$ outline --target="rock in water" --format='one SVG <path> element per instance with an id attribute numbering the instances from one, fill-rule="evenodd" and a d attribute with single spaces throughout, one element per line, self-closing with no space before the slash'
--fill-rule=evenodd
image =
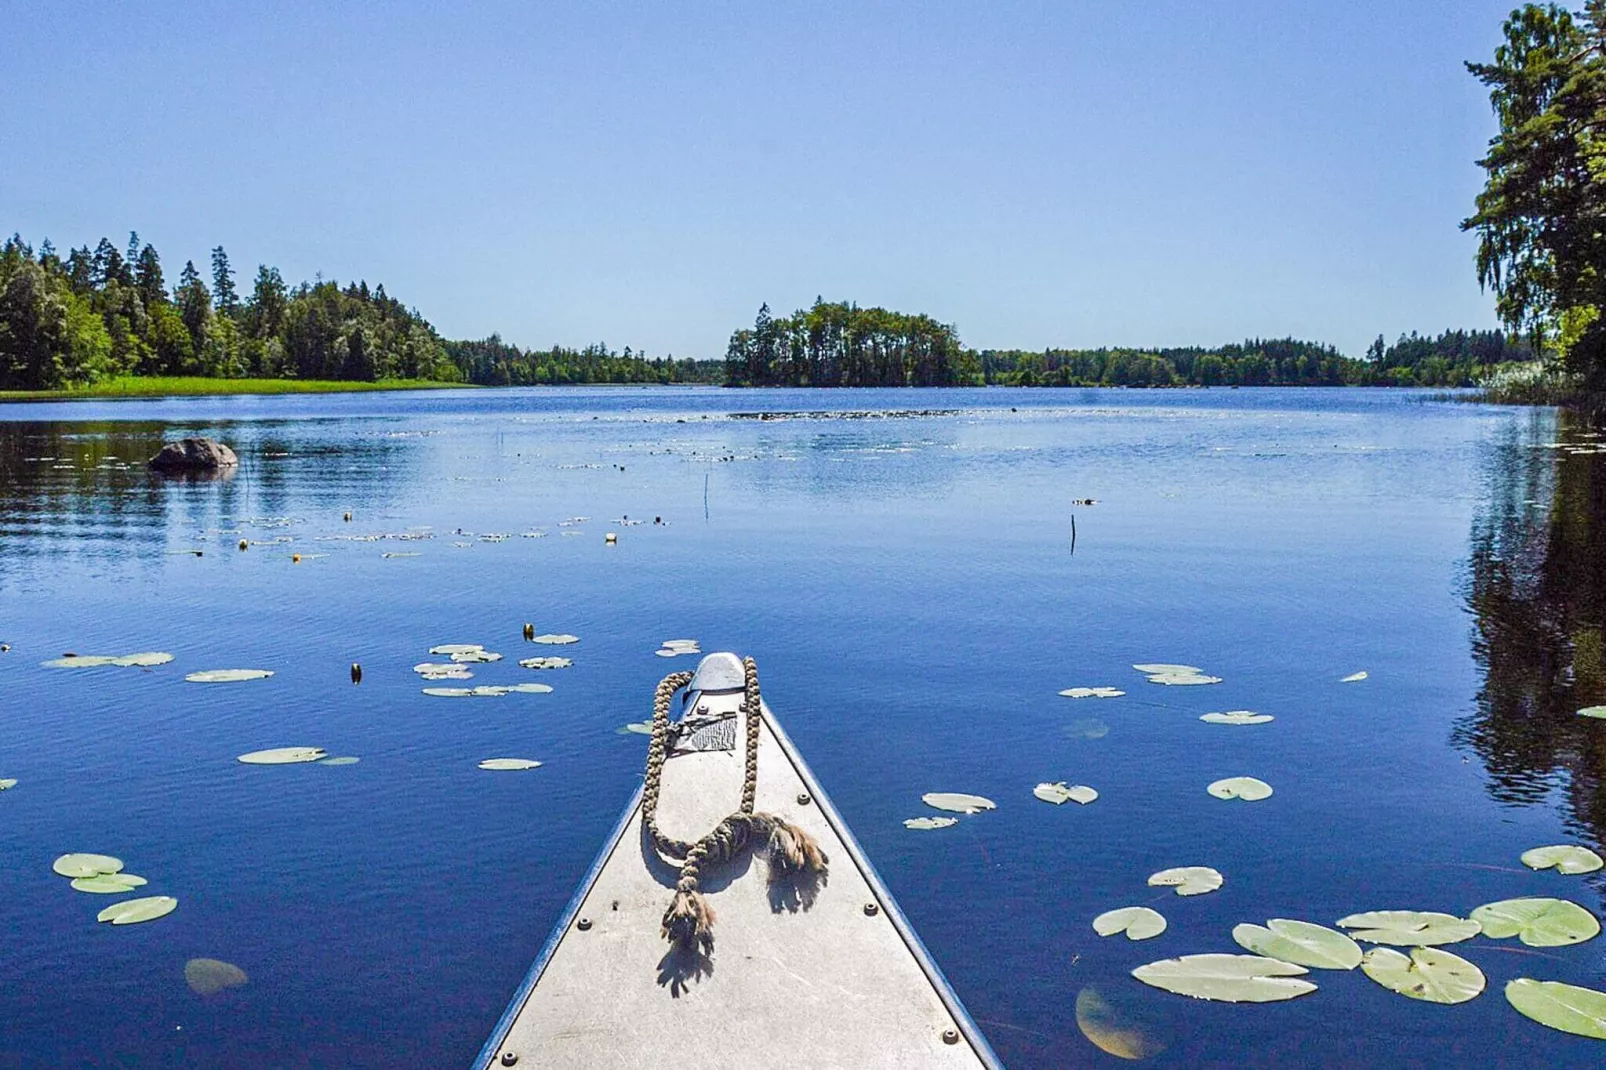
<path id="1" fill-rule="evenodd" d="M 238 459 L 231 447 L 209 438 L 185 438 L 178 442 L 167 442 L 155 457 L 148 462 L 150 468 L 163 472 L 203 472 L 238 466 Z"/>

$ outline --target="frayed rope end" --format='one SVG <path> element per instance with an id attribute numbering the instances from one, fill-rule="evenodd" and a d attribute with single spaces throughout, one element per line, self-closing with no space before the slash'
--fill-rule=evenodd
<path id="1" fill-rule="evenodd" d="M 713 946 L 712 925 L 715 919 L 715 913 L 702 894 L 694 890 L 677 890 L 674 899 L 662 918 L 662 935 L 666 940 L 688 950 L 699 950 L 705 954 L 711 953 Z"/>
<path id="2" fill-rule="evenodd" d="M 772 876 L 790 876 L 796 874 L 808 874 L 823 877 L 828 874 L 828 856 L 822 851 L 814 838 L 802 828 L 773 815 L 770 819 L 771 829 L 768 848 Z"/>

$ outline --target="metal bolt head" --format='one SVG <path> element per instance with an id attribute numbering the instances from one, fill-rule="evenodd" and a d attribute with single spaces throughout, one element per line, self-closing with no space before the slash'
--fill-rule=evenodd
<path id="1" fill-rule="evenodd" d="M 590 930 L 593 924 L 590 918 L 582 917 L 577 921 L 577 928 L 582 932 Z"/>
<path id="2" fill-rule="evenodd" d="M 811 796 L 807 793 L 799 793 L 796 798 L 797 804 L 800 805 L 808 805 L 812 801 Z"/>
<path id="3" fill-rule="evenodd" d="M 873 902 L 866 902 L 863 907 L 863 913 L 867 916 L 876 916 L 879 912 L 879 907 L 877 903 Z"/>
<path id="4" fill-rule="evenodd" d="M 519 1057 L 514 1051 L 504 1051 L 501 1056 L 500 1061 L 502 1066 L 512 1066 L 516 1064 Z"/>
<path id="5" fill-rule="evenodd" d="M 941 1035 L 942 1039 L 945 1044 L 953 1045 L 958 1043 L 960 1036 L 957 1029 L 949 1028 L 944 1030 Z"/>

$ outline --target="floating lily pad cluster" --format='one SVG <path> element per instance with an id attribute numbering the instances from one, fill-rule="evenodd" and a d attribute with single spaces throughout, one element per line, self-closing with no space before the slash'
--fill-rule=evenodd
<path id="1" fill-rule="evenodd" d="M 701 653 L 699 641 L 694 639 L 671 639 L 663 642 L 655 654 L 660 657 L 670 658 L 685 655 L 693 655 Z"/>
<path id="2" fill-rule="evenodd" d="M 1062 690 L 1058 694 L 1063 697 L 1080 699 L 1085 698 L 1112 698 L 1124 696 L 1126 692 L 1120 689 L 1107 686 L 1098 686 L 1094 687 L 1074 687 Z"/>
<path id="3" fill-rule="evenodd" d="M 433 656 L 450 658 L 449 662 L 428 662 L 415 665 L 414 670 L 427 682 L 470 680 L 473 674 L 468 665 L 493 663 L 502 660 L 502 654 L 487 650 L 482 644 L 449 643 L 432 646 L 428 652 Z M 424 687 L 421 693 L 434 697 L 466 698 L 471 697 L 501 697 L 515 693 L 543 694 L 553 692 L 552 686 L 539 683 L 520 683 L 511 685 L 447 686 Z M 545 663 L 549 661 L 571 664 L 568 659 L 531 658 L 520 662 L 522 666 L 533 668 L 561 667 Z"/>
<path id="4" fill-rule="evenodd" d="M 1063 782 L 1040 783 L 1033 790 L 1033 794 L 1042 801 L 1057 805 L 1061 805 L 1067 802 L 1074 802 L 1085 805 L 1096 800 L 1099 796 L 1097 790 L 1084 785 L 1069 786 Z"/>
<path id="5" fill-rule="evenodd" d="M 573 666 L 573 660 L 567 657 L 555 656 L 542 657 L 538 656 L 519 660 L 518 664 L 522 667 L 535 670 L 552 670 L 566 668 Z"/>
<path id="6" fill-rule="evenodd" d="M 114 895 L 126 894 L 149 883 L 145 878 L 124 871 L 124 861 L 112 856 L 92 853 L 68 853 L 57 858 L 52 865 L 53 872 L 69 879 L 74 890 L 91 894 Z M 172 912 L 177 907 L 177 899 L 169 896 L 146 896 L 114 903 L 98 913 L 97 920 L 119 926 L 154 920 Z"/>
<path id="7" fill-rule="evenodd" d="M 1208 675 L 1199 667 L 1187 665 L 1167 663 L 1144 663 L 1132 665 L 1134 669 L 1146 675 L 1149 682 L 1163 685 L 1178 686 L 1218 684 L 1222 682 L 1222 678 Z"/>
<path id="8" fill-rule="evenodd" d="M 996 809 L 996 803 L 986 797 L 962 793 L 925 793 L 921 801 L 935 809 L 965 815 Z M 917 830 L 931 830 L 951 827 L 958 824 L 958 818 L 948 817 L 923 817 L 904 820 L 904 827 Z"/>

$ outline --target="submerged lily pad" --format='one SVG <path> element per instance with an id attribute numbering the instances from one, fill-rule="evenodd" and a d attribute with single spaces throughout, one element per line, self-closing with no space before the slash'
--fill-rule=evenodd
<path id="1" fill-rule="evenodd" d="M 194 958 L 185 963 L 184 974 L 187 985 L 200 996 L 211 996 L 230 988 L 242 986 L 248 982 L 248 976 L 242 969 L 230 963 L 210 958 Z"/>
<path id="2" fill-rule="evenodd" d="M 1163 663 L 1148 663 L 1144 664 L 1135 664 L 1131 667 L 1141 673 L 1149 675 L 1174 674 L 1185 675 L 1202 673 L 1203 671 L 1200 667 L 1179 664 Z"/>
<path id="3" fill-rule="evenodd" d="M 1128 939 L 1134 941 L 1152 938 L 1164 932 L 1167 926 L 1166 919 L 1158 912 L 1149 907 L 1134 906 L 1121 908 L 1102 913 L 1093 920 L 1092 926 L 1099 936 L 1106 937 L 1124 932 Z"/>
<path id="4" fill-rule="evenodd" d="M 1580 709 L 1576 712 L 1578 716 L 1601 719 L 1606 719 L 1606 705 L 1597 705 Z"/>
<path id="5" fill-rule="evenodd" d="M 1207 713 L 1200 716 L 1200 720 L 1207 723 L 1240 726 L 1254 725 L 1268 723 L 1275 719 L 1273 715 L 1261 714 L 1246 710 Z"/>
<path id="6" fill-rule="evenodd" d="M 1359 671 L 1342 678 L 1340 682 L 1348 683 L 1359 682 L 1368 679 L 1368 673 L 1365 671 Z"/>
<path id="7" fill-rule="evenodd" d="M 1214 797 L 1227 800 L 1240 799 L 1247 801 L 1259 801 L 1269 797 L 1274 793 L 1270 785 L 1256 778 L 1247 776 L 1240 776 L 1216 781 L 1207 786 L 1207 792 Z"/>
<path id="8" fill-rule="evenodd" d="M 187 674 L 184 679 L 189 682 L 211 683 L 238 682 L 267 678 L 274 675 L 274 671 L 257 669 L 223 669 L 201 671 Z"/>
<path id="9" fill-rule="evenodd" d="M 112 856 L 90 853 L 71 853 L 60 856 L 53 862 L 52 870 L 59 875 L 71 878 L 87 878 L 120 872 L 124 866 L 123 861 Z"/>
<path id="10" fill-rule="evenodd" d="M 1272 1002 L 1290 999 L 1314 991 L 1317 985 L 1298 978 L 1308 972 L 1304 967 L 1259 955 L 1213 954 L 1192 955 L 1150 963 L 1132 970 L 1132 976 L 1148 985 L 1195 998 L 1228 1002 Z"/>
<path id="11" fill-rule="evenodd" d="M 565 657 L 533 657 L 520 660 L 519 665 L 525 668 L 539 670 L 546 670 L 566 668 L 573 665 L 573 660 Z"/>
<path id="12" fill-rule="evenodd" d="M 1034 788 L 1034 794 L 1038 799 L 1057 805 L 1072 801 L 1085 805 L 1097 799 L 1099 794 L 1095 789 L 1082 785 L 1068 786 L 1062 781 L 1052 783 L 1041 783 Z"/>
<path id="13" fill-rule="evenodd" d="M 1106 723 L 1096 718 L 1085 718 L 1070 722 L 1066 727 L 1066 734 L 1076 739 L 1095 740 L 1101 739 L 1109 734 L 1110 726 Z"/>
<path id="14" fill-rule="evenodd" d="M 88 877 L 75 878 L 71 882 L 71 888 L 81 892 L 100 894 L 122 894 L 149 883 L 145 878 L 132 874 L 119 872 Z"/>
<path id="15" fill-rule="evenodd" d="M 550 633 L 533 637 L 533 642 L 551 645 L 568 645 L 579 642 L 579 637 L 571 634 L 563 633 Z"/>
<path id="16" fill-rule="evenodd" d="M 1264 927 L 1248 923 L 1236 925 L 1232 931 L 1233 939 L 1246 950 L 1268 957 L 1309 967 L 1350 970 L 1362 962 L 1362 949 L 1348 935 L 1320 925 L 1291 919 L 1270 919 Z"/>
<path id="17" fill-rule="evenodd" d="M 168 896 L 155 896 L 127 900 L 112 904 L 97 914 L 97 922 L 109 922 L 117 926 L 141 923 L 159 918 L 171 913 L 177 907 L 178 899 Z"/>
<path id="18" fill-rule="evenodd" d="M 1224 884 L 1224 876 L 1212 867 L 1191 866 L 1171 868 L 1154 873 L 1146 880 L 1149 886 L 1174 888 L 1178 896 L 1191 896 L 1209 893 L 1218 889 Z"/>
<path id="19" fill-rule="evenodd" d="M 618 731 L 622 734 L 636 734 L 651 735 L 653 730 L 653 726 L 651 721 L 629 723 L 621 727 Z"/>
<path id="20" fill-rule="evenodd" d="M 1557 845 L 1530 849 L 1521 855 L 1521 861 L 1532 869 L 1539 870 L 1555 867 L 1559 873 L 1570 875 L 1589 873 L 1602 869 L 1606 864 L 1599 855 L 1589 848 L 1573 845 Z"/>
<path id="21" fill-rule="evenodd" d="M 1372 943 L 1412 946 L 1438 945 L 1465 941 L 1482 931 L 1478 922 L 1443 913 L 1402 910 L 1384 910 L 1354 914 L 1338 920 L 1337 926 L 1352 930 L 1350 935 L 1355 939 Z"/>
<path id="22" fill-rule="evenodd" d="M 957 818 L 947 817 L 922 817 L 918 818 L 906 819 L 903 823 L 906 828 L 917 830 L 932 830 L 952 827 L 959 823 Z"/>
<path id="23" fill-rule="evenodd" d="M 1481 993 L 1486 985 L 1485 976 L 1475 964 L 1441 948 L 1417 946 L 1412 948 L 1409 956 L 1390 948 L 1373 948 L 1366 953 L 1360 965 L 1364 973 L 1383 987 L 1410 998 L 1442 1004 L 1456 1004 L 1469 1001 Z"/>
<path id="24" fill-rule="evenodd" d="M 966 814 L 973 814 L 981 811 L 996 809 L 996 803 L 984 797 L 961 793 L 927 793 L 922 796 L 922 801 L 933 808 Z"/>
<path id="25" fill-rule="evenodd" d="M 1125 696 L 1125 691 L 1113 687 L 1103 686 L 1095 687 L 1074 687 L 1057 692 L 1060 696 L 1072 698 L 1108 698 Z"/>
<path id="26" fill-rule="evenodd" d="M 537 768 L 543 764 L 539 761 L 519 758 L 493 758 L 481 761 L 478 765 L 480 769 L 496 771 L 517 771 Z"/>
<path id="27" fill-rule="evenodd" d="M 315 747 L 284 747 L 251 752 L 238 756 L 237 761 L 247 764 L 267 765 L 304 763 L 318 761 L 329 756 L 323 749 Z"/>
<path id="28" fill-rule="evenodd" d="M 1126 1060 L 1142 1060 L 1163 1053 L 1167 1045 L 1145 1026 L 1140 1012 L 1134 1014 L 1131 1008 L 1119 1006 L 1094 987 L 1088 985 L 1078 993 L 1075 1005 L 1077 1027 L 1087 1039 L 1105 1053 Z"/>
<path id="29" fill-rule="evenodd" d="M 1517 935 L 1525 945 L 1540 947 L 1564 946 L 1588 940 L 1599 934 L 1602 928 L 1596 917 L 1585 908 L 1570 901 L 1552 898 L 1535 897 L 1504 900 L 1480 906 L 1471 912 L 1470 918 L 1479 923 L 1484 934 L 1497 940 Z"/>
<path id="30" fill-rule="evenodd" d="M 1541 1024 L 1557 1030 L 1582 1036 L 1606 1040 L 1606 992 L 1553 981 L 1540 981 L 1528 978 L 1517 978 L 1506 985 L 1505 995 L 1509 1003 L 1523 1015 Z"/>
<path id="31" fill-rule="evenodd" d="M 318 759 L 317 764 L 322 764 L 328 766 L 344 766 L 358 764 L 361 758 L 354 756 L 337 756 Z"/>

